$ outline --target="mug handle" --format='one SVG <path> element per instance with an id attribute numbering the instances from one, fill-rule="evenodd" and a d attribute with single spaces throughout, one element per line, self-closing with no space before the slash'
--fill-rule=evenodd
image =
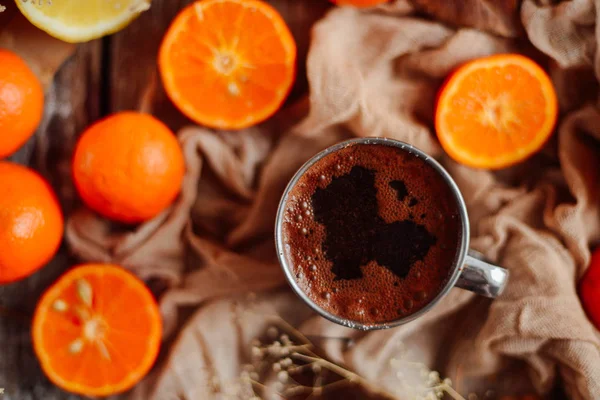
<path id="1" fill-rule="evenodd" d="M 503 268 L 485 261 L 480 253 L 470 250 L 465 259 L 462 271 L 456 283 L 457 287 L 467 290 L 486 297 L 494 298 L 500 295 L 505 288 L 509 277 L 509 271 Z"/>

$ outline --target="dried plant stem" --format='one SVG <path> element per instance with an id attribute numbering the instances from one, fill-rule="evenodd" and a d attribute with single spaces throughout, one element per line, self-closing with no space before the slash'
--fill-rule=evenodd
<path id="1" fill-rule="evenodd" d="M 319 357 L 310 351 L 311 356 L 298 353 L 293 353 L 289 356 L 298 360 L 319 365 L 339 375 L 352 383 L 356 383 L 362 385 L 375 393 L 391 398 L 395 398 L 394 394 L 390 393 L 383 389 L 374 386 L 364 378 L 333 363 Z"/>
<path id="2" fill-rule="evenodd" d="M 302 344 L 304 345 L 287 346 L 286 349 L 289 350 L 290 354 L 293 353 L 300 352 L 298 351 L 303 351 L 312 353 L 309 349 L 313 346 L 310 344 Z"/>
<path id="3" fill-rule="evenodd" d="M 278 396 L 284 400 L 286 400 L 286 397 L 275 389 L 271 388 L 260 382 L 252 379 L 249 379 L 249 381 L 253 386 L 257 386 L 268 392 L 269 392 Z"/>
<path id="4" fill-rule="evenodd" d="M 344 380 L 340 380 L 327 385 L 323 386 L 323 378 L 321 374 L 320 374 L 318 375 L 317 375 L 313 385 L 315 388 L 307 400 L 309 400 L 315 395 L 320 395 L 324 393 L 325 391 L 330 390 L 338 386 L 342 386 L 347 382 Z"/>
<path id="5" fill-rule="evenodd" d="M 291 374 L 298 374 L 303 372 L 311 368 L 313 364 L 311 363 L 309 364 L 299 365 L 288 369 L 288 372 Z"/>
<path id="6" fill-rule="evenodd" d="M 348 381 L 344 379 L 339 380 L 335 382 L 322 386 L 321 385 L 320 377 L 317 377 L 317 380 L 315 382 L 315 386 L 308 386 L 300 385 L 289 388 L 285 390 L 284 395 L 288 397 L 303 394 L 311 394 L 306 400 L 310 399 L 313 395 L 320 395 L 336 388 L 341 387 L 348 383 Z"/>
<path id="7" fill-rule="evenodd" d="M 285 331 L 291 332 L 300 339 L 302 340 L 304 345 L 312 346 L 312 342 L 305 336 L 299 331 L 286 321 L 279 317 L 272 317 L 271 322 L 272 324 Z"/>
<path id="8" fill-rule="evenodd" d="M 435 389 L 438 388 L 446 392 L 452 396 L 455 400 L 466 400 L 466 399 L 450 386 L 445 384 L 440 384 L 442 385 L 437 386 L 431 389 Z"/>
<path id="9" fill-rule="evenodd" d="M 268 340 L 262 341 L 258 338 L 254 340 L 251 348 L 252 362 L 244 367 L 245 381 L 252 385 L 251 390 L 261 390 L 266 394 L 273 394 L 282 399 L 298 395 L 308 395 L 307 399 L 312 399 L 345 385 L 359 387 L 368 392 L 390 400 L 396 400 L 398 395 L 418 399 L 432 399 L 447 396 L 455 400 L 467 400 L 452 388 L 451 379 L 440 379 L 439 373 L 431 370 L 423 363 L 404 359 L 405 351 L 399 348 L 398 354 L 399 358 L 390 358 L 389 363 L 395 378 L 396 386 L 388 386 L 387 375 L 380 381 L 371 383 L 361 376 L 319 355 L 311 340 L 290 324 L 278 316 L 268 315 L 267 320 L 271 325 L 264 332 Z M 307 372 L 313 373 L 312 384 L 304 384 L 294 379 L 296 374 Z M 259 378 L 267 376 L 274 371 L 279 382 L 267 387 L 266 382 L 261 383 Z M 325 381 L 324 370 L 335 375 L 335 379 Z M 418 371 L 420 378 L 415 375 Z"/>

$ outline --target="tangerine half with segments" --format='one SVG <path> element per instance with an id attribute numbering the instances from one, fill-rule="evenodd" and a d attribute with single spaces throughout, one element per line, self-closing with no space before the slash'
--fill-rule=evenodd
<path id="1" fill-rule="evenodd" d="M 125 391 L 134 386 L 151 368 L 159 351 L 162 327 L 159 309 L 151 293 L 137 277 L 119 266 L 107 264 L 86 264 L 74 268 L 66 273 L 44 293 L 36 308 L 32 328 L 34 349 L 44 371 L 51 381 L 67 391 L 88 396 L 107 396 Z"/>
<path id="2" fill-rule="evenodd" d="M 550 79 L 544 70 L 529 58 L 516 54 L 501 54 L 471 61 L 460 67 L 450 77 L 439 93 L 435 118 L 435 124 L 437 135 L 444 150 L 456 161 L 465 165 L 477 168 L 496 169 L 504 168 L 524 160 L 541 148 L 551 135 L 557 118 L 558 105 L 555 91 Z"/>
<path id="3" fill-rule="evenodd" d="M 293 38 L 283 19 L 274 8 L 262 1 L 256 0 L 205 0 L 195 2 L 180 12 L 171 25 L 161 44 L 158 63 L 165 90 L 172 101 L 184 114 L 199 124 L 220 129 L 240 129 L 254 125 L 266 119 L 276 112 L 284 102 L 291 88 L 295 78 L 296 46 Z"/>

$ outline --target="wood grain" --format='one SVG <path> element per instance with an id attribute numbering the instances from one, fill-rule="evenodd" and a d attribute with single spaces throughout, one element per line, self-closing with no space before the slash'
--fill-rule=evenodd
<path id="1" fill-rule="evenodd" d="M 157 76 L 156 56 L 161 39 L 173 17 L 190 0 L 154 0 L 151 8 L 124 30 L 110 37 L 80 45 L 75 54 L 61 68 L 47 94 L 44 118 L 36 136 L 10 159 L 34 167 L 50 180 L 61 200 L 66 216 L 78 203 L 70 177 L 70 157 L 77 137 L 87 125 L 104 115 L 115 111 L 139 108 L 145 93 L 153 88 L 156 92 L 151 105 L 156 114 L 175 130 L 188 122 L 173 106 L 163 92 Z M 55 387 L 44 376 L 32 350 L 29 327 L 31 314 L 40 295 L 56 278 L 77 261 L 70 256 L 65 245 L 50 264 L 29 278 L 11 285 L 0 286 L 0 387 L 5 389 L 4 395 L 0 395 L 0 400 L 75 400 L 81 397 L 68 394 Z M 326 0 L 272 0 L 271 2 L 284 16 L 298 44 L 298 79 L 290 97 L 291 102 L 306 93 L 305 59 L 308 48 L 311 25 L 330 7 Z"/>

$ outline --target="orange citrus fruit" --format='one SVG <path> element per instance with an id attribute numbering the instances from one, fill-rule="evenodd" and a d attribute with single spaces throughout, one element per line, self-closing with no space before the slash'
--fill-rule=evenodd
<path id="1" fill-rule="evenodd" d="M 134 112 L 121 112 L 94 123 L 82 135 L 76 146 L 73 162 L 73 173 L 75 185 L 80 195 L 88 207 L 109 218 L 126 223 L 136 223 L 152 218 L 169 206 L 179 193 L 185 169 L 183 153 L 175 136 L 163 123 L 150 115 Z"/>
<path id="2" fill-rule="evenodd" d="M 188 117 L 200 124 L 220 129 L 241 129 L 258 123 L 268 118 L 282 105 L 292 86 L 295 76 L 296 45 L 290 31 L 277 11 L 263 1 L 255 0 L 206 0 L 195 2 L 180 12 L 171 25 L 161 45 L 158 62 L 163 83 L 167 93 L 175 105 Z"/>
<path id="3" fill-rule="evenodd" d="M 550 79 L 543 69 L 530 59 L 516 54 L 501 54 L 471 61 L 460 67 L 449 78 L 439 93 L 435 118 L 435 123 L 437 134 L 443 148 L 457 162 L 476 168 L 500 169 L 524 160 L 542 147 L 552 133 L 557 117 L 557 101 L 556 94 Z"/>
<path id="4" fill-rule="evenodd" d="M 334 3 L 338 5 L 346 5 L 358 7 L 370 7 L 381 4 L 389 2 L 391 0 L 330 0 Z"/>
<path id="5" fill-rule="evenodd" d="M 19 0 L 15 2 L 22 14 L 36 27 L 61 40 L 72 43 L 84 42 L 104 36 L 121 30 L 144 11 L 149 9 L 152 0 L 39 0 Z"/>
<path id="6" fill-rule="evenodd" d="M 25 167 L 8 162 L 0 162 L 0 232 L 0 283 L 12 282 L 28 276 L 43 266 L 54 256 L 61 242 L 63 233 L 63 219 L 60 207 L 54 192 L 45 180 L 35 172 Z"/>
<path id="7" fill-rule="evenodd" d="M 107 396 L 125 391 L 135 385 L 151 368 L 159 351 L 162 332 L 161 318 L 158 307 L 152 295 L 143 282 L 129 272 L 118 266 L 106 264 L 87 264 L 73 268 L 62 276 L 44 293 L 35 310 L 32 327 L 32 335 L 35 352 L 45 373 L 53 383 L 68 391 L 88 396 Z"/>
<path id="8" fill-rule="evenodd" d="M 44 103 L 44 96 L 42 86 L 38 79 L 21 58 L 12 52 L 0 48 L 0 159 L 13 153 L 27 141 L 33 134 L 41 121 Z"/>

